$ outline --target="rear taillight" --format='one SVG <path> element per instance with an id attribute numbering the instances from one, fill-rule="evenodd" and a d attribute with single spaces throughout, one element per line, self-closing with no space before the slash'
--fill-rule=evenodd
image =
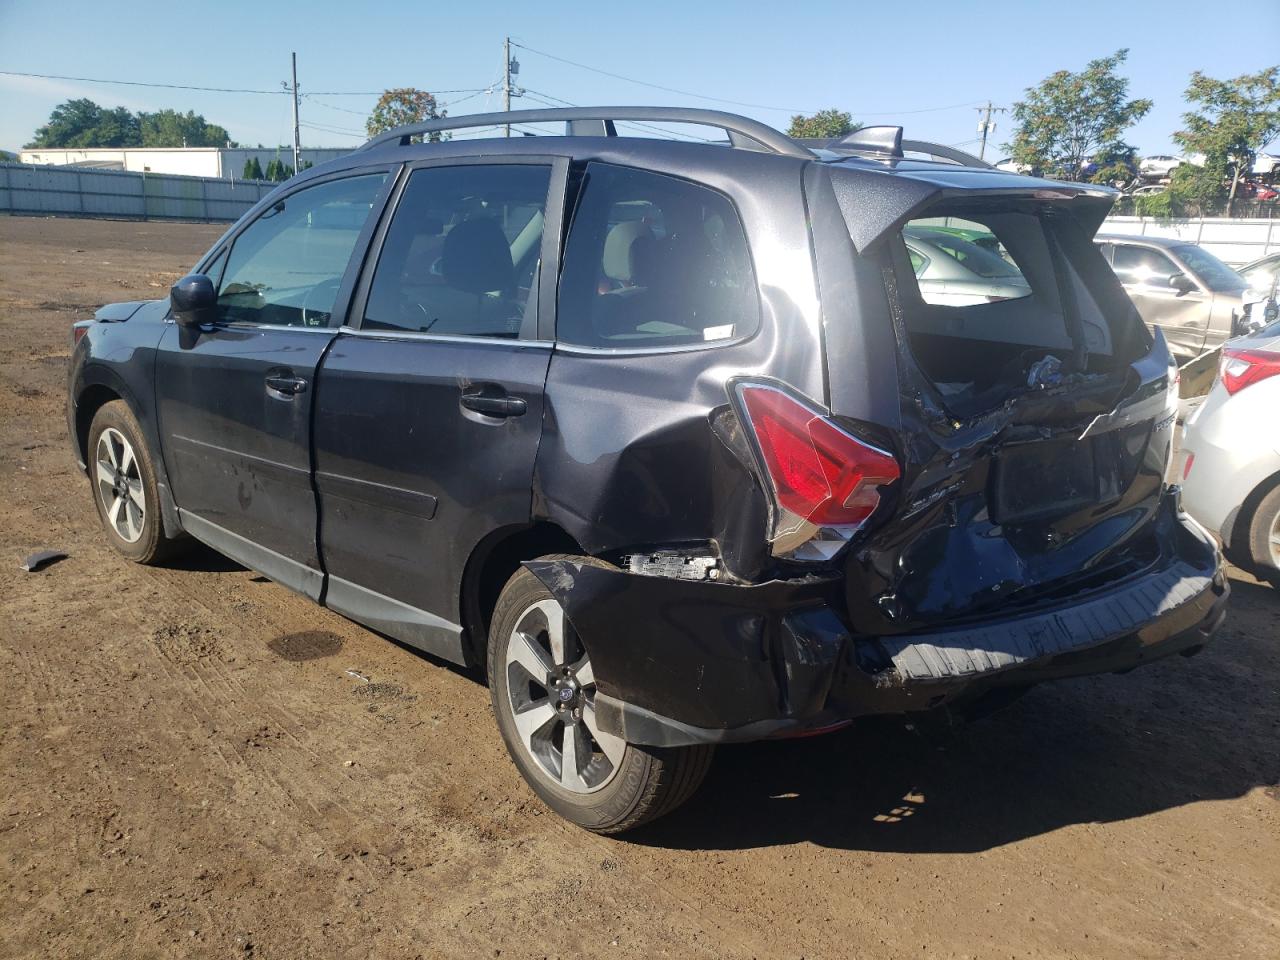
<path id="1" fill-rule="evenodd" d="M 1229 395 L 1233 395 L 1251 385 L 1280 373 L 1280 353 L 1270 351 L 1235 348 L 1224 348 L 1220 368 L 1220 378 Z"/>
<path id="2" fill-rule="evenodd" d="M 849 434 L 809 404 L 774 386 L 746 382 L 736 385 L 737 396 L 756 443 L 778 509 L 773 532 L 774 553 L 801 559 L 825 559 L 866 523 L 879 505 L 882 489 L 900 478 L 900 468 L 892 455 Z M 830 545 L 797 552 L 799 548 L 813 541 Z"/>
<path id="3" fill-rule="evenodd" d="M 72 328 L 72 348 L 76 346 L 88 331 L 88 325 L 77 322 Z"/>

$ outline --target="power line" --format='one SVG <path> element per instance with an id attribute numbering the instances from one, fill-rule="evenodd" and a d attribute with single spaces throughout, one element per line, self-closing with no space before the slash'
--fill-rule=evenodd
<path id="1" fill-rule="evenodd" d="M 616 121 L 616 125 L 649 132 L 657 132 L 681 139 L 696 142 L 719 143 L 724 141 L 699 136 L 637 121 Z M 579 105 L 555 96 L 528 88 L 524 88 L 524 95 L 543 105 L 552 107 L 561 106 L 573 107 Z"/>
<path id="2" fill-rule="evenodd" d="M 529 47 L 516 41 L 511 41 L 512 45 L 543 57 L 616 79 L 656 89 L 704 100 L 750 108 L 796 114 L 812 113 L 817 111 L 801 108 L 773 106 L 716 97 L 670 87 L 611 72 Z M 950 105 L 899 111 L 856 111 L 858 116 L 888 116 L 907 115 L 958 109 L 971 106 L 982 101 L 969 100 L 963 103 Z"/>
<path id="3" fill-rule="evenodd" d="M 0 70 L 0 75 L 115 85 L 187 90 L 201 92 L 268 95 L 277 96 L 290 94 L 290 90 L 278 89 L 224 88 L 153 82 L 149 82 L 46 74 L 5 70 Z M 382 96 L 386 89 L 373 91 L 309 91 L 307 95 L 334 96 Z M 472 93 L 484 92 L 485 88 L 461 88 L 455 89 L 433 91 L 433 94 Z"/>

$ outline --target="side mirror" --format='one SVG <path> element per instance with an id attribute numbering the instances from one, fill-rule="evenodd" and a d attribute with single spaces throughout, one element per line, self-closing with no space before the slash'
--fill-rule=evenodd
<path id="1" fill-rule="evenodd" d="M 1168 285 L 1175 290 L 1178 296 L 1191 292 L 1196 289 L 1196 285 L 1192 279 L 1183 273 L 1171 274 L 1168 280 Z"/>
<path id="2" fill-rule="evenodd" d="M 184 327 L 195 328 L 211 324 L 216 320 L 217 293 L 210 278 L 202 274 L 192 274 L 182 278 L 173 285 L 170 292 L 171 311 L 177 324 Z"/>

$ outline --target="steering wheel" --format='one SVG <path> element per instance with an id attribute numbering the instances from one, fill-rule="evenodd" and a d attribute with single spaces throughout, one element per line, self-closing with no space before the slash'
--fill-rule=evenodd
<path id="1" fill-rule="evenodd" d="M 301 309 L 301 325 L 307 327 L 327 327 L 341 282 L 341 278 L 330 278 L 319 283 L 310 289 L 304 297 Z M 320 309 L 320 303 L 325 304 L 325 309 Z"/>

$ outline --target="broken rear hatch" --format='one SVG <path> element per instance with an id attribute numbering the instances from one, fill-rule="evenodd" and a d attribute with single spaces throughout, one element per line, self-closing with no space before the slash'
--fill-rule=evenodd
<path id="1" fill-rule="evenodd" d="M 862 419 L 859 389 L 846 384 L 839 360 L 859 350 L 860 324 L 827 324 L 831 408 L 853 431 L 889 426 L 903 472 L 896 496 L 845 558 L 848 610 L 855 633 L 897 635 L 1057 601 L 1145 570 L 1162 557 L 1155 524 L 1172 442 L 1176 397 L 1166 344 L 1150 335 L 1090 238 L 1111 200 L 1097 193 L 1026 179 L 971 172 L 975 183 L 998 182 L 998 189 L 974 189 L 956 175 L 926 178 L 909 209 L 878 224 L 858 206 L 860 190 L 835 189 L 856 247 L 856 286 L 882 289 L 892 321 L 898 400 L 892 424 Z"/>

